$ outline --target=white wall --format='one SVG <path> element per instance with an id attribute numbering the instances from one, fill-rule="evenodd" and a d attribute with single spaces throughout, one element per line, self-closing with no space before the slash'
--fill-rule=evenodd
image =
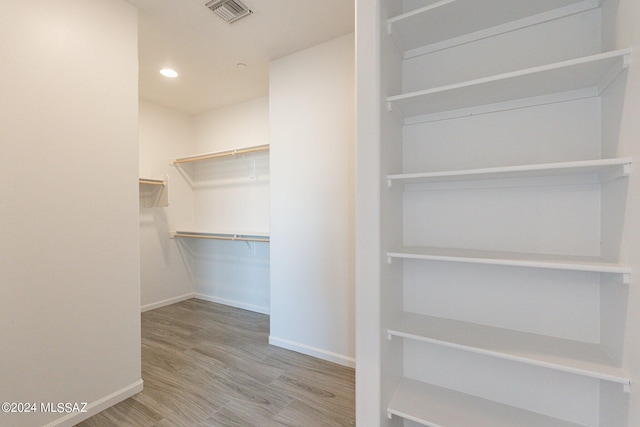
<path id="1" fill-rule="evenodd" d="M 195 117 L 195 139 L 193 148 L 196 153 L 205 152 L 227 150 L 248 146 L 269 144 L 269 97 L 262 97 L 200 114 Z"/>
<path id="2" fill-rule="evenodd" d="M 181 167 L 185 179 L 191 182 L 194 199 L 194 228 L 198 231 L 232 233 L 269 233 L 269 201 L 270 189 L 268 152 L 259 152 L 242 156 L 228 157 L 194 163 Z M 259 242 L 246 243 L 241 241 L 195 240 L 182 239 L 180 245 L 189 252 L 194 260 L 195 281 L 194 288 L 196 297 L 262 313 L 269 313 L 269 243 Z M 198 115 L 194 119 L 194 140 L 190 151 L 183 151 L 184 156 L 200 153 L 220 151 L 269 144 L 269 97 L 263 97 Z"/>
<path id="3" fill-rule="evenodd" d="M 380 166 L 381 156 L 380 116 L 381 104 L 381 84 L 379 36 L 381 31 L 380 0 L 356 1 L 356 100 L 357 104 L 356 137 L 357 156 L 356 229 L 356 415 L 356 426 L 378 426 L 382 417 L 381 392 L 380 348 L 381 336 L 381 292 L 380 288 L 381 228 L 380 204 L 381 186 Z"/>
<path id="4" fill-rule="evenodd" d="M 637 118 L 640 107 L 640 32 L 637 24 L 640 20 L 640 3 L 634 0 L 626 0 L 614 1 L 610 0 L 605 2 L 604 11 L 604 22 L 612 30 L 604 34 L 604 50 L 631 47 L 633 51 L 631 64 L 628 70 L 628 74 L 618 81 L 611 91 L 610 96 L 603 99 L 603 104 L 610 108 L 616 100 L 623 99 L 621 118 L 614 115 L 612 127 L 619 125 L 619 138 L 612 139 L 611 144 L 604 148 L 606 156 L 633 157 L 636 162 L 640 157 L 640 123 Z M 617 194 L 627 199 L 621 205 L 627 209 L 620 228 L 621 240 L 620 262 L 630 267 L 633 272 L 627 298 L 626 330 L 623 360 L 623 366 L 632 380 L 628 418 L 625 425 L 629 427 L 640 425 L 640 388 L 638 382 L 640 375 L 640 336 L 637 329 L 640 324 L 640 291 L 638 287 L 640 266 L 640 175 L 636 164 L 627 188 Z M 605 417 L 621 416 L 618 414 L 601 414 L 605 419 L 600 425 L 609 425 Z M 624 97 L 617 96 L 618 91 L 624 91 Z M 619 409 L 626 415 L 626 408 Z"/>
<path id="5" fill-rule="evenodd" d="M 195 225 L 196 229 L 265 232 L 269 232 L 269 172 L 268 151 L 254 154 L 246 154 L 244 158 L 237 156 L 193 163 L 195 197 L 194 202 Z M 269 144 L 269 97 L 263 97 L 201 114 L 195 117 L 195 138 L 191 154 L 229 150 L 246 147 Z"/>
<path id="6" fill-rule="evenodd" d="M 355 177 L 354 130 L 354 35 L 348 35 L 272 62 L 270 70 L 271 175 L 271 343 L 347 365 L 353 365 L 355 340 L 354 317 L 354 181 Z"/>
<path id="7" fill-rule="evenodd" d="M 193 296 L 193 259 L 174 240 L 169 238 L 171 232 L 181 228 L 190 227 L 193 223 L 193 192 L 176 167 L 169 165 L 174 159 L 181 156 L 193 146 L 194 134 L 194 119 L 191 115 L 156 105 L 141 99 L 139 111 L 139 153 L 140 177 L 164 180 L 168 174 L 169 207 L 146 207 L 141 199 L 140 209 L 141 304 L 143 311 L 185 299 Z"/>
<path id="8" fill-rule="evenodd" d="M 36 0 L 32 1 L 8 0 L 0 4 L 0 63 L 2 70 L 0 105 L 0 235 L 0 325 L 0 394 L 2 402 L 88 402 L 90 412 L 72 420 L 58 413 L 0 414 L 0 426 L 68 426 L 141 389 L 139 289 L 138 175 L 137 16 L 133 7 L 119 0 Z"/>

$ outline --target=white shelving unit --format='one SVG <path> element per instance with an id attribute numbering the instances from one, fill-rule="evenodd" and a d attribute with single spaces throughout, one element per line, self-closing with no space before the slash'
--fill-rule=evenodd
<path id="1" fill-rule="evenodd" d="M 166 207 L 169 205 L 168 196 L 168 175 L 166 175 L 164 179 L 146 178 L 139 178 L 140 196 L 145 207 Z"/>
<path id="2" fill-rule="evenodd" d="M 225 231 L 221 232 L 211 231 L 204 231 L 185 230 L 172 232 L 171 231 L 170 238 L 183 238 L 217 240 L 240 241 L 249 242 L 269 242 L 269 234 L 264 232 Z M 264 153 L 268 152 L 270 148 L 269 144 L 260 145 L 205 153 L 179 158 L 173 161 L 172 165 L 179 167 L 192 163 L 207 161 L 218 160 L 226 158 L 241 157 L 246 161 L 245 156 Z M 255 161 L 251 166 L 252 170 L 250 178 L 255 179 Z M 188 179 L 192 187 L 196 187 L 192 180 Z"/>
<path id="3" fill-rule="evenodd" d="M 616 122 L 607 110 L 617 103 L 615 96 L 631 60 L 630 48 L 603 52 L 601 39 L 605 2 L 598 0 L 495 0 L 385 1 L 380 12 L 391 14 L 382 30 L 381 51 L 382 94 L 388 110 L 381 112 L 382 171 L 388 183 L 381 196 L 382 244 L 389 264 L 381 269 L 381 325 L 389 340 L 381 342 L 381 396 L 391 425 L 421 425 L 437 427 L 619 427 L 604 414 L 619 413 L 633 380 L 621 369 L 626 285 L 631 284 L 631 269 L 619 262 L 619 219 L 625 215 L 621 201 L 634 159 L 616 157 Z M 549 40 L 549 30 L 561 44 L 569 31 L 574 33 L 561 54 L 545 52 L 544 45 L 527 62 L 510 58 L 528 55 L 518 48 L 524 39 Z M 565 307 L 590 322 L 591 331 L 574 324 L 554 330 L 554 319 L 570 319 L 554 312 Z M 509 386 L 479 383 L 500 375 L 501 366 L 509 370 Z M 548 126 L 559 142 L 536 141 L 536 132 Z M 510 301 L 534 315 L 531 321 L 518 321 L 518 310 L 509 306 Z M 593 124 L 596 142 L 573 130 Z M 490 235 L 506 222 L 518 235 Z M 466 68 L 459 80 L 445 75 L 447 67 Z M 473 75 L 475 61 L 494 61 L 484 68 Z M 584 247 L 564 243 L 585 234 Z M 526 210 L 540 213 L 522 219 L 512 217 Z M 563 138 L 576 150 L 564 150 Z M 477 135 L 463 129 L 477 125 Z M 529 386 L 514 393 L 520 382 Z M 422 162 L 418 157 L 436 153 Z M 547 233 L 555 238 L 537 239 Z"/>
<path id="4" fill-rule="evenodd" d="M 198 298 L 267 315 L 270 311 L 269 267 L 270 263 L 269 200 L 269 144 L 245 146 L 250 143 L 242 131 L 227 144 L 237 144 L 236 148 L 209 152 L 177 158 L 171 164 L 180 178 L 190 190 L 182 200 L 192 206 L 183 222 L 166 231 L 167 235 L 180 252 L 189 268 L 195 294 Z M 211 128 L 206 137 L 202 136 L 196 140 L 200 145 L 221 138 L 226 132 Z"/>

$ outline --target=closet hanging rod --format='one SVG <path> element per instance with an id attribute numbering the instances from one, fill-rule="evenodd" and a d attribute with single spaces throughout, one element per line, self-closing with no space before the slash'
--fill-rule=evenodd
<path id="1" fill-rule="evenodd" d="M 139 184 L 156 185 L 164 186 L 165 184 L 164 180 L 155 179 L 141 178 L 139 180 Z"/>
<path id="2" fill-rule="evenodd" d="M 222 151 L 218 152 L 206 153 L 187 157 L 179 158 L 174 160 L 173 164 L 176 165 L 183 163 L 191 162 L 195 161 L 211 159 L 220 157 L 240 155 L 254 152 L 265 151 L 269 151 L 269 144 L 264 144 L 266 145 L 262 145 L 231 150 Z"/>
<path id="3" fill-rule="evenodd" d="M 182 231 L 177 231 L 170 236 L 177 238 L 194 238 L 205 239 L 222 240 L 235 241 L 258 242 L 269 242 L 270 240 L 269 236 L 262 236 L 242 234 L 231 234 L 221 233 L 217 234 L 213 233 L 186 232 Z"/>

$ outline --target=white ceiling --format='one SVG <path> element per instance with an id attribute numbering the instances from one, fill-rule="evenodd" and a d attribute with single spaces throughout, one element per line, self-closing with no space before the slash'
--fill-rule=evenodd
<path id="1" fill-rule="evenodd" d="M 229 25 L 205 6 L 208 0 L 126 0 L 139 10 L 139 85 L 140 97 L 161 105 L 194 114 L 211 110 L 268 94 L 268 78 L 269 62 L 298 51 L 349 33 L 354 30 L 354 0 L 242 0 L 254 13 Z M 159 70 L 164 67 L 175 68 L 181 75 L 176 79 L 169 79 L 160 75 Z M 246 63 L 247 69 L 238 69 L 237 63 Z"/>

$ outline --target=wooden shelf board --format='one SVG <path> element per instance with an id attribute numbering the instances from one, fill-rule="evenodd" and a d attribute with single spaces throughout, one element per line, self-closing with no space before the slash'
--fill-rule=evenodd
<path id="1" fill-rule="evenodd" d="M 472 263 L 510 266 L 540 268 L 568 270 L 591 272 L 610 273 L 628 275 L 632 272 L 630 268 L 617 264 L 604 261 L 597 257 L 556 255 L 493 251 L 427 247 L 417 246 L 406 246 L 386 253 L 389 258 L 427 260 Z"/>
<path id="2" fill-rule="evenodd" d="M 558 338 L 459 321 L 409 313 L 402 313 L 394 321 L 388 332 L 389 336 L 394 336 L 426 342 L 475 353 L 547 368 L 626 385 L 630 385 L 630 380 L 620 367 L 615 366 L 600 345 Z"/>
<path id="3" fill-rule="evenodd" d="M 409 379 L 405 377 L 397 388 L 387 408 L 388 414 L 402 417 L 430 427 L 511 427 L 515 426 L 524 427 L 586 427 L 581 425 L 540 414 L 448 389 Z"/>
<path id="4" fill-rule="evenodd" d="M 600 4 L 600 0 L 538 0 L 534 2 L 527 0 L 487 0 L 480 2 L 473 0 L 441 0 L 388 19 L 387 24 L 388 29 L 401 51 L 418 51 L 408 56 L 427 53 L 533 25 L 595 8 Z"/>
<path id="5" fill-rule="evenodd" d="M 259 232 L 238 232 L 234 233 L 226 232 L 213 232 L 191 231 L 178 230 L 170 234 L 172 238 L 194 238 L 203 239 L 222 240 L 241 241 L 264 242 L 270 242 L 270 237 L 269 233 Z"/>
<path id="6" fill-rule="evenodd" d="M 271 148 L 269 144 L 264 144 L 266 145 L 261 145 L 241 148 L 237 149 L 213 152 L 200 154 L 176 159 L 172 164 L 177 165 L 184 163 L 211 159 L 252 153 L 256 152 L 267 151 Z"/>
<path id="7" fill-rule="evenodd" d="M 139 184 L 144 185 L 150 185 L 163 186 L 165 185 L 165 181 L 161 179 L 143 178 L 139 178 Z"/>
<path id="8" fill-rule="evenodd" d="M 537 177 L 578 174 L 598 174 L 601 181 L 617 177 L 629 175 L 631 161 L 629 157 L 619 159 L 607 159 L 567 162 L 499 167 L 475 169 L 418 173 L 398 174 L 388 175 L 387 178 L 390 184 L 395 181 L 407 183 L 447 182 L 494 179 Z"/>
<path id="9" fill-rule="evenodd" d="M 590 96 L 598 96 L 607 84 L 628 65 L 630 50 L 624 49 L 531 68 L 438 87 L 387 97 L 388 109 L 401 118 L 412 117 L 481 106 L 491 104 L 497 104 L 569 92 L 576 93 L 581 97 Z M 590 92 L 585 95 L 585 90 Z"/>
<path id="10" fill-rule="evenodd" d="M 147 178 L 139 177 L 140 193 L 144 207 L 165 207 L 169 206 L 168 191 L 169 176 L 167 174 L 164 179 Z"/>

